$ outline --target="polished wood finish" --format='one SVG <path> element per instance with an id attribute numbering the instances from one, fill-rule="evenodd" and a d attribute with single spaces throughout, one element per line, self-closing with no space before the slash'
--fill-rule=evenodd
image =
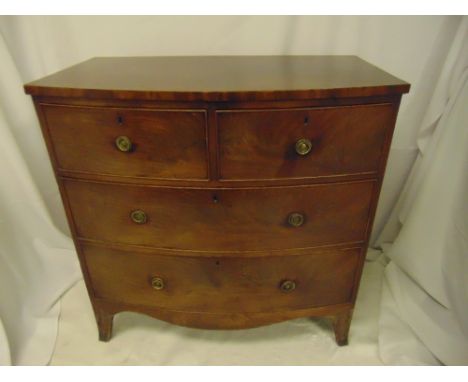
<path id="1" fill-rule="evenodd" d="M 323 250 L 313 251 L 305 255 L 268 257 L 228 257 L 224 256 L 204 257 L 195 257 L 158 255 L 157 252 L 144 254 L 98 247 L 86 244 L 83 251 L 90 274 L 95 297 L 120 302 L 131 302 L 138 305 L 157 307 L 175 311 L 225 313 L 248 313 L 271 312 L 290 309 L 295 310 L 326 305 L 350 303 L 358 261 L 361 253 L 361 248 L 338 250 Z M 297 286 L 293 291 L 285 292 L 280 289 L 280 284 L 285 280 L 293 280 Z M 164 279 L 164 287 L 160 290 L 153 289 L 151 285 L 152 276 Z"/>
<path id="2" fill-rule="evenodd" d="M 336 341 L 339 346 L 343 346 L 348 344 L 348 334 L 351 322 L 352 314 L 354 309 L 350 309 L 339 313 L 333 316 L 332 322 L 335 334 Z"/>
<path id="3" fill-rule="evenodd" d="M 59 168 L 73 172 L 107 174 L 125 177 L 179 179 L 208 179 L 207 147 L 206 138 L 206 112 L 202 110 L 180 110 L 174 111 L 125 108 L 103 108 L 63 106 L 43 104 L 43 110 Z M 116 139 L 119 135 L 128 137 L 132 146 L 128 152 L 122 152 L 116 146 Z"/>
<path id="4" fill-rule="evenodd" d="M 334 317 L 352 308 L 352 304 L 345 304 L 331 305 L 295 310 L 285 310 L 269 312 L 245 313 L 221 313 L 199 312 L 174 311 L 156 307 L 111 301 L 105 299 L 93 298 L 93 304 L 100 307 L 108 315 L 114 315 L 119 312 L 128 311 L 143 313 L 168 322 L 179 325 L 193 328 L 222 330 L 231 329 L 242 329 L 253 328 L 296 318 L 314 316 L 327 316 Z"/>
<path id="5" fill-rule="evenodd" d="M 217 112 L 219 148 L 219 179 L 264 179 L 321 177 L 356 174 L 377 174 L 382 156 L 382 149 L 388 129 L 392 122 L 393 110 L 392 103 L 381 105 L 372 105 L 323 108 L 242 111 L 222 110 Z M 301 139 L 308 139 L 312 145 L 310 152 L 304 155 L 298 154 L 295 145 Z"/>
<path id="6" fill-rule="evenodd" d="M 207 251 L 259 251 L 279 249 L 304 248 L 351 242 L 363 242 L 366 237 L 370 200 L 375 186 L 374 181 L 305 186 L 229 189 L 181 189 L 122 185 L 111 186 L 107 184 L 65 180 L 64 185 L 76 226 L 78 237 L 127 244 L 137 244 L 156 248 Z M 304 215 L 304 224 L 299 227 L 292 227 L 288 222 L 289 214 L 298 212 Z M 144 224 L 136 224 L 129 215 L 136 210 L 145 211 L 147 219 Z"/>
<path id="7" fill-rule="evenodd" d="M 366 97 L 384 95 L 397 95 L 409 91 L 409 84 L 354 56 L 212 56 L 208 57 L 141 57 L 95 58 L 44 78 L 30 83 L 25 86 L 27 93 L 35 96 L 72 97 L 131 100 L 188 101 L 233 101 L 319 99 L 339 97 Z"/>
<path id="8" fill-rule="evenodd" d="M 107 310 L 98 307 L 96 311 L 95 310 L 96 319 L 99 331 L 99 340 L 105 342 L 109 341 L 112 337 L 113 321 L 114 314 L 109 313 Z"/>
<path id="9" fill-rule="evenodd" d="M 124 310 L 144 313 L 179 325 L 209 329 L 236 329 L 249 328 L 304 316 L 331 316 L 338 345 L 346 344 L 368 242 L 382 182 L 401 95 L 409 90 L 410 85 L 355 57 L 223 57 L 101 58 L 91 60 L 24 86 L 33 99 L 54 170 L 96 318 L 101 341 L 111 338 L 113 316 Z M 295 147 L 302 138 L 313 145 L 309 153 L 306 145 Z"/>

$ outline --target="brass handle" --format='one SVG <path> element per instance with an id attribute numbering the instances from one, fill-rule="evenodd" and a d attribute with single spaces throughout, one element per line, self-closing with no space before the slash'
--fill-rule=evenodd
<path id="1" fill-rule="evenodd" d="M 158 277 L 153 277 L 151 280 L 151 284 L 152 288 L 156 290 L 160 290 L 164 289 L 165 285 L 164 281 L 162 278 Z"/>
<path id="2" fill-rule="evenodd" d="M 303 214 L 298 213 L 294 212 L 294 213 L 289 214 L 288 219 L 288 224 L 293 227 L 298 227 L 302 226 L 305 220 L 305 218 Z"/>
<path id="3" fill-rule="evenodd" d="M 297 141 L 295 145 L 295 149 L 297 154 L 303 156 L 307 155 L 311 150 L 312 148 L 312 143 L 309 139 L 303 138 Z"/>
<path id="4" fill-rule="evenodd" d="M 145 212 L 141 210 L 135 210 L 131 212 L 130 216 L 133 222 L 137 224 L 143 224 L 147 222 L 147 216 Z"/>
<path id="5" fill-rule="evenodd" d="M 133 146 L 131 140 L 126 136 L 120 136 L 115 139 L 115 144 L 118 150 L 122 151 L 123 152 L 127 152 L 131 151 Z"/>
<path id="6" fill-rule="evenodd" d="M 290 280 L 284 280 L 286 281 L 282 281 L 280 285 L 280 290 L 283 292 L 287 293 L 291 292 L 296 288 L 296 284 L 294 281 Z"/>

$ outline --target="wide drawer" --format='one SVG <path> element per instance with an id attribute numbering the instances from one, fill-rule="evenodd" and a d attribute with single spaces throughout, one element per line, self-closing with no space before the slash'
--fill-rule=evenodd
<path id="1" fill-rule="evenodd" d="M 356 272 L 361 252 L 359 248 L 353 249 L 315 252 L 308 255 L 261 257 L 250 258 L 163 256 L 154 253 L 146 254 L 116 250 L 97 246 L 83 245 L 83 250 L 95 297 L 132 304 L 150 306 L 180 311 L 233 313 L 248 312 L 263 312 L 290 309 L 299 309 L 350 302 L 354 287 Z"/>
<path id="2" fill-rule="evenodd" d="M 306 178 L 358 174 L 377 173 L 381 163 L 383 146 L 389 131 L 393 127 L 394 107 L 390 104 L 280 110 L 260 110 L 240 111 L 224 110 L 216 111 L 219 147 L 219 177 L 226 180 L 294 178 Z"/>
<path id="3" fill-rule="evenodd" d="M 133 177 L 169 179 L 206 179 L 208 175 L 206 127 L 206 111 L 186 110 L 156 110 L 121 108 L 80 107 L 49 105 L 41 105 L 59 169 L 81 172 Z"/>
<path id="4" fill-rule="evenodd" d="M 149 246 L 160 248 L 211 251 L 247 251 L 313 247 L 322 245 L 365 241 L 371 198 L 375 181 L 365 181 L 347 183 L 300 186 L 234 189 L 191 189 L 118 185 L 69 180 L 63 181 L 79 237 L 111 242 Z"/>

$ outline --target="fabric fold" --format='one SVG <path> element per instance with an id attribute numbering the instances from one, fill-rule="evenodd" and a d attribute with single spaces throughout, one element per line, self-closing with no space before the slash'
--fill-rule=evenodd
<path id="1" fill-rule="evenodd" d="M 389 316 L 393 315 L 411 327 L 414 339 L 413 346 L 417 349 L 416 343 L 423 344 L 442 364 L 457 365 L 468 364 L 468 279 L 466 275 L 468 270 L 468 107 L 468 52 L 466 44 L 468 40 L 468 17 L 464 17 L 443 72 L 452 74 L 444 77 L 446 82 L 437 86 L 439 94 L 434 94 L 434 99 L 444 99 L 448 93 L 447 101 L 430 138 L 425 137 L 424 149 L 417 161 L 398 204 L 402 227 L 397 237 L 386 254 L 392 260 L 385 272 L 386 285 L 392 293 L 383 293 L 380 341 L 381 354 L 384 362 L 391 363 L 398 359 L 394 353 L 397 347 L 398 336 L 389 335 Z M 428 110 L 429 115 L 435 115 L 434 110 Z M 431 103 L 441 108 L 440 102 Z M 423 136 L 429 131 L 422 128 Z M 412 357 L 417 358 L 418 350 Z"/>

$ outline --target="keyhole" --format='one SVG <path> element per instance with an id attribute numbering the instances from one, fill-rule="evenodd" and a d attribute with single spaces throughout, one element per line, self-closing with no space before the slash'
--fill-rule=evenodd
<path id="1" fill-rule="evenodd" d="M 122 116 L 118 116 L 117 119 L 118 124 L 123 124 L 123 117 Z"/>
<path id="2" fill-rule="evenodd" d="M 213 195 L 213 201 L 214 203 L 218 203 L 219 201 L 218 197 L 216 196 L 218 195 Z"/>
<path id="3" fill-rule="evenodd" d="M 304 119 L 304 125 L 308 125 L 309 123 L 309 118 L 307 115 Z"/>

